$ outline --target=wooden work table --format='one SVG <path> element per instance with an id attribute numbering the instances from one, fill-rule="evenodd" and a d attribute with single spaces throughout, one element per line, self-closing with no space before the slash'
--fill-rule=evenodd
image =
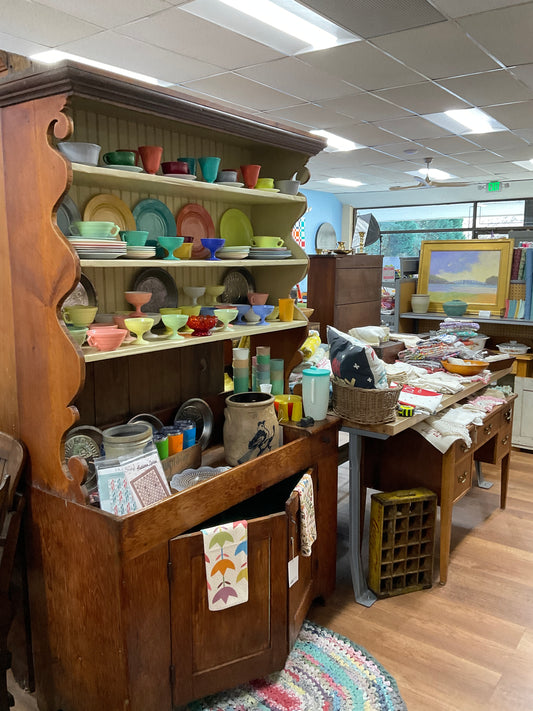
<path id="1" fill-rule="evenodd" d="M 443 454 L 411 428 L 429 416 L 421 414 L 406 418 L 397 417 L 393 422 L 376 425 L 361 426 L 344 418 L 342 427 L 349 435 L 350 487 L 350 558 L 355 598 L 358 603 L 371 606 L 377 597 L 366 587 L 360 552 L 360 532 L 367 487 L 388 491 L 423 486 L 436 492 L 441 509 L 440 522 L 440 583 L 445 584 L 447 580 L 453 504 L 468 492 L 472 484 L 472 470 L 475 462 L 501 463 L 501 507 L 505 508 L 509 466 L 514 395 L 503 404 L 487 414 L 482 425 L 469 427 L 473 445 L 469 447 L 461 440 L 457 441 Z M 442 397 L 439 412 L 487 387 L 487 383 L 479 382 L 470 384 L 460 392 Z M 491 372 L 490 384 L 510 373 L 511 368 Z"/>

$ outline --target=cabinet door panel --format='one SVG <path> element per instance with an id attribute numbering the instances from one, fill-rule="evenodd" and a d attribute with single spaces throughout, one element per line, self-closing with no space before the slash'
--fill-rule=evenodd
<path id="1" fill-rule="evenodd" d="M 172 567 L 171 597 L 172 653 L 176 681 L 172 698 L 175 705 L 235 686 L 255 677 L 260 677 L 283 667 L 287 652 L 286 628 L 287 620 L 287 530 L 286 516 L 284 512 L 248 522 L 249 600 L 245 603 L 214 612 L 208 609 L 202 532 L 179 537 L 170 541 L 170 559 Z"/>

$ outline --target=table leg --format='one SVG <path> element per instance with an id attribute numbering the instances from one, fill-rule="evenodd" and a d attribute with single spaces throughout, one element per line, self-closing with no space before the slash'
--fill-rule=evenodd
<path id="1" fill-rule="evenodd" d="M 360 467 L 361 445 L 361 436 L 349 431 L 349 467 L 350 475 L 349 498 L 349 552 L 352 581 L 356 602 L 369 608 L 377 599 L 376 595 L 368 589 L 363 570 L 360 548 L 361 544 L 360 535 Z"/>
<path id="2" fill-rule="evenodd" d="M 493 486 L 493 482 L 490 482 L 484 479 L 481 468 L 481 462 L 476 459 L 475 463 L 477 479 L 477 486 L 480 488 L 488 489 Z"/>
<path id="3" fill-rule="evenodd" d="M 500 504 L 500 508 L 505 509 L 506 505 L 507 492 L 508 486 L 509 475 L 510 461 L 510 453 L 508 453 L 501 459 L 501 483 Z"/>

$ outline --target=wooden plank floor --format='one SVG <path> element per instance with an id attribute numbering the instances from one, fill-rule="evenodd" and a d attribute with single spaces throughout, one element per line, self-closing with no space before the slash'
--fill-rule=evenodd
<path id="1" fill-rule="evenodd" d="M 475 488 L 454 507 L 451 556 L 447 586 L 438 585 L 438 557 L 435 562 L 434 586 L 430 589 L 377 601 L 370 609 L 354 602 L 348 563 L 348 484 L 347 463 L 339 467 L 339 525 L 337 589 L 326 605 L 314 604 L 309 615 L 310 619 L 348 637 L 371 653 L 396 679 L 409 711 L 533 711 L 533 454 L 515 450 L 512 455 L 507 510 L 499 510 L 499 469 L 483 464 L 485 479 L 496 482 L 491 490 Z M 37 711 L 34 697 L 18 689 L 11 679 L 10 686 L 16 697 L 15 711 Z M 366 537 L 362 549 L 367 552 Z"/>
<path id="2" fill-rule="evenodd" d="M 347 464 L 339 467 L 339 525 L 337 590 L 324 607 L 315 603 L 309 615 L 311 619 L 349 638 L 370 652 L 396 679 L 409 711 L 533 711 L 533 454 L 515 449 L 511 456 L 511 471 L 506 511 L 499 509 L 499 468 L 483 464 L 483 476 L 495 485 L 489 490 L 475 487 L 454 506 L 450 565 L 447 585 L 438 584 L 438 554 L 435 563 L 434 586 L 430 589 L 379 600 L 369 609 L 354 602 L 347 553 L 348 500 Z M 363 542 L 363 556 L 368 553 L 367 533 Z"/>

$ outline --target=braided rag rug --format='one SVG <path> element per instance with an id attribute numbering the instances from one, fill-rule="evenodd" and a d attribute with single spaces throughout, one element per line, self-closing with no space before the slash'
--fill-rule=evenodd
<path id="1" fill-rule="evenodd" d="M 305 711 L 406 711 L 406 707 L 393 678 L 371 655 L 348 639 L 309 621 L 305 621 L 292 651 L 282 671 L 272 674 L 265 678 L 252 681 L 242 686 L 190 703 L 187 707 L 188 711 Z"/>

